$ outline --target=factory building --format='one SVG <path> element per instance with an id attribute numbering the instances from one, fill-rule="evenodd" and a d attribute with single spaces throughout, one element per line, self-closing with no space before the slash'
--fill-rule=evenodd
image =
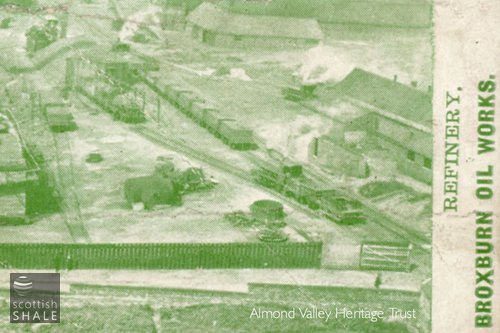
<path id="1" fill-rule="evenodd" d="M 315 19 L 305 18 L 296 18 L 272 16 L 254 16 L 231 13 L 210 3 L 203 3 L 188 15 L 187 20 L 188 24 L 187 28 L 193 39 L 209 45 L 223 47 L 237 47 L 244 48 L 267 47 L 277 48 L 284 47 L 291 47 L 312 46 L 318 44 L 323 38 L 323 34 L 318 23 Z"/>
<path id="2" fill-rule="evenodd" d="M 397 77 L 390 79 L 356 68 L 343 80 L 336 85 L 333 90 L 340 96 L 356 107 L 363 111 L 363 115 L 350 124 L 351 130 L 364 131 L 386 150 L 390 151 L 394 157 L 400 172 L 427 183 L 432 183 L 432 149 L 433 145 L 432 126 L 432 98 L 430 94 L 419 90 L 412 86 L 402 84 L 397 81 Z"/>

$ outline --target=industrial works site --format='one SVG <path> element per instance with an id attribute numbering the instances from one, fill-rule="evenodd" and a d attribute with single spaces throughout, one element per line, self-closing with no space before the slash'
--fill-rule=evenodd
<path id="1" fill-rule="evenodd" d="M 0 269 L 0 311 L 8 311 L 8 272 L 61 272 L 61 322 L 57 324 L 10 324 L 7 316 L 0 316 L 1 332 L 378 332 L 383 333 L 430 332 L 432 177 L 432 6 L 425 0 L 370 0 L 360 1 L 320 0 L 218 1 L 182 0 L 19 0 L 0 2 Z M 317 309 L 383 311 L 385 315 L 375 322 L 362 316 L 325 319 L 318 315 Z M 314 318 L 298 315 L 293 318 L 254 318 L 255 309 L 279 313 L 304 313 L 305 309 L 316 309 Z"/>

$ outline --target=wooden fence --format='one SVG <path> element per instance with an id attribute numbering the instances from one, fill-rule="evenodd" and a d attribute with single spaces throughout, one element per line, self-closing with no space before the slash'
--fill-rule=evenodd
<path id="1" fill-rule="evenodd" d="M 39 269 L 185 269 L 208 268 L 310 268 L 319 267 L 321 263 L 322 242 L 315 242 L 295 243 L 202 243 L 196 244 L 154 243 L 102 244 L 72 244 L 36 243 L 0 244 L 0 266 L 14 268 Z"/>

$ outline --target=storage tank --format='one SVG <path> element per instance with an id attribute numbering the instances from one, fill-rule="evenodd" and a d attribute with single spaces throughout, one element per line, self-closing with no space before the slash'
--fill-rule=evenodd
<path id="1" fill-rule="evenodd" d="M 254 218 L 267 224 L 282 224 L 285 216 L 283 206 L 280 202 L 272 200 L 258 200 L 253 203 L 250 207 L 250 211 Z"/>

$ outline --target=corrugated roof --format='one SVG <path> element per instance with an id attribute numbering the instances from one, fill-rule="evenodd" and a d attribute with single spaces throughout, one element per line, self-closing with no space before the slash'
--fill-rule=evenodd
<path id="1" fill-rule="evenodd" d="M 220 8 L 210 3 L 204 2 L 188 15 L 188 21 L 201 27 L 204 29 L 225 34 L 249 36 L 260 36 L 281 37 L 301 39 L 305 39 L 322 40 L 323 34 L 316 19 L 293 18 L 289 18 L 273 16 L 253 16 L 234 14 Z"/>
<path id="2" fill-rule="evenodd" d="M 361 69 L 355 68 L 347 77 L 335 86 L 336 91 L 351 98 L 370 105 L 376 108 L 417 124 L 422 125 L 430 129 L 432 128 L 432 99 L 431 95 L 414 88 Z"/>

